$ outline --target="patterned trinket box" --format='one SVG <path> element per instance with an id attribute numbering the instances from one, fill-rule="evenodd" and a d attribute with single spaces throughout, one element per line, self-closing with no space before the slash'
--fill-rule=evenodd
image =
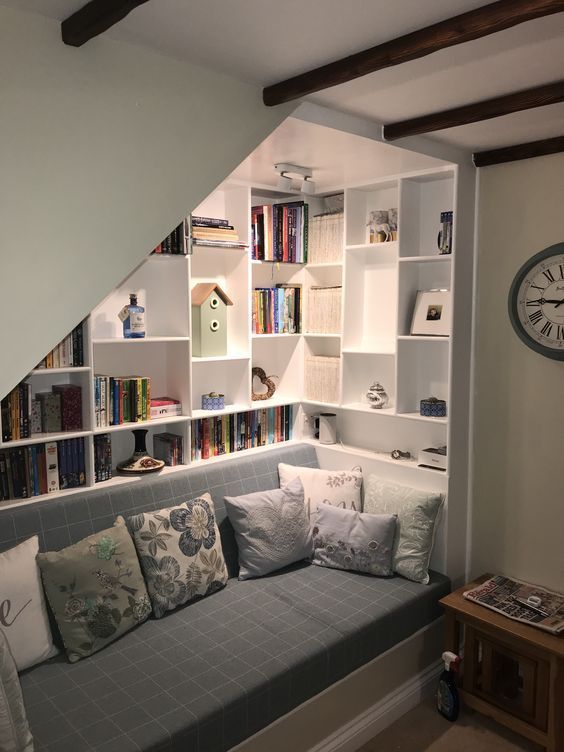
<path id="1" fill-rule="evenodd" d="M 447 412 L 445 400 L 438 399 L 433 397 L 420 400 L 420 415 L 427 417 L 446 417 Z"/>
<path id="2" fill-rule="evenodd" d="M 225 399 L 223 394 L 219 394 L 214 392 L 210 392 L 209 394 L 202 395 L 202 409 L 207 410 L 220 410 L 224 409 L 225 405 Z"/>

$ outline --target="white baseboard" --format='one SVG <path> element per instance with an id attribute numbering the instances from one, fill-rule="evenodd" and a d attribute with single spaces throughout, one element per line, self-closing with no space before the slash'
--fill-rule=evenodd
<path id="1" fill-rule="evenodd" d="M 310 749 L 309 752 L 354 752 L 388 726 L 417 705 L 426 697 L 434 692 L 438 678 L 442 669 L 442 661 L 439 660 L 402 685 L 324 740 Z"/>

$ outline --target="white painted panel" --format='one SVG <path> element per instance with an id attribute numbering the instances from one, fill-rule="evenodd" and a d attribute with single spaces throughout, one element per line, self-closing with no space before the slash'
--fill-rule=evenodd
<path id="1" fill-rule="evenodd" d="M 294 107 L 264 108 L 259 89 L 231 78 L 101 36 L 78 50 L 61 44 L 59 23 L 38 16 L 0 7 L 0 49 L 2 117 L 0 123 L 0 222 L 2 247 L 0 281 L 4 312 L 14 311 L 10 324 L 0 330 L 0 352 L 5 353 L 0 371 L 0 395 L 4 395 L 31 368 L 167 235 Z"/>

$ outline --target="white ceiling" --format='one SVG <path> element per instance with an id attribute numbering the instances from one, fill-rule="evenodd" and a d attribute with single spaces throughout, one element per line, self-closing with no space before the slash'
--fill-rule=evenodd
<path id="1" fill-rule="evenodd" d="M 153 0 L 139 7 L 107 33 L 111 37 L 148 47 L 261 85 L 267 85 L 484 4 L 486 0 L 299 0 Z M 463 44 L 406 64 L 378 72 L 308 97 L 319 104 L 386 123 L 561 79 L 564 66 L 564 12 L 521 25 L 474 42 Z M 432 134 L 434 139 L 473 150 L 490 148 L 564 134 L 564 105 L 557 105 Z M 0 0 L 1 4 L 32 11 L 61 20 L 85 4 L 86 0 Z"/>

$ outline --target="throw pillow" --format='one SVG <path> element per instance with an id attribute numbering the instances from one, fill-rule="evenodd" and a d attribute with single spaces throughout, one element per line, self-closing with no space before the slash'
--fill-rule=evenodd
<path id="1" fill-rule="evenodd" d="M 53 644 L 40 573 L 36 560 L 38 552 L 38 536 L 34 536 L 14 547 L 0 554 L 0 628 L 3 629 L 19 672 L 48 659 L 58 652 Z"/>
<path id="2" fill-rule="evenodd" d="M 234 530 L 239 552 L 240 580 L 264 575 L 311 556 L 312 552 L 312 537 L 310 525 L 304 502 L 303 485 L 298 477 L 284 488 L 257 492 L 235 497 L 224 497 L 228 516 Z"/>
<path id="3" fill-rule="evenodd" d="M 313 525 L 313 540 L 314 548 L 313 563 L 322 566 L 357 571 L 379 576 L 389 576 L 393 574 L 392 561 L 393 547 L 397 516 L 392 514 L 372 515 L 326 505 L 320 505 L 317 510 Z"/>
<path id="4" fill-rule="evenodd" d="M 155 617 L 160 618 L 168 611 L 188 602 L 215 592 L 226 584 L 228 575 L 223 555 L 220 536 L 215 516 L 213 502 L 209 493 L 187 502 L 181 506 L 138 514 L 128 518 L 127 523 L 133 537 L 145 578 Z"/>
<path id="5" fill-rule="evenodd" d="M 411 580 L 425 584 L 429 582 L 428 570 L 438 515 L 443 502 L 443 497 L 440 493 L 423 491 L 406 486 L 390 483 L 372 475 L 368 478 L 364 504 L 365 512 L 376 514 L 398 514 L 397 530 L 394 545 L 393 566 L 395 572 Z"/>
<path id="6" fill-rule="evenodd" d="M 70 661 L 74 662 L 101 649 L 147 619 L 151 611 L 150 603 L 133 542 L 122 519 L 118 519 L 113 527 L 90 536 L 58 552 L 50 552 L 38 555 L 37 560 L 41 570 L 46 593 L 57 623 Z"/>
<path id="7" fill-rule="evenodd" d="M 294 479 L 299 477 L 303 484 L 305 501 L 310 517 L 314 514 L 320 503 L 328 504 L 346 509 L 362 510 L 361 492 L 362 484 L 362 471 L 357 467 L 349 471 L 333 471 L 290 465 L 283 463 L 278 463 L 278 469 L 281 487 L 285 487 Z"/>
<path id="8" fill-rule="evenodd" d="M 0 628 L 0 751 L 5 752 L 33 752 L 33 742 L 26 716 L 20 683 L 15 662 L 6 638 L 2 630 Z"/>

